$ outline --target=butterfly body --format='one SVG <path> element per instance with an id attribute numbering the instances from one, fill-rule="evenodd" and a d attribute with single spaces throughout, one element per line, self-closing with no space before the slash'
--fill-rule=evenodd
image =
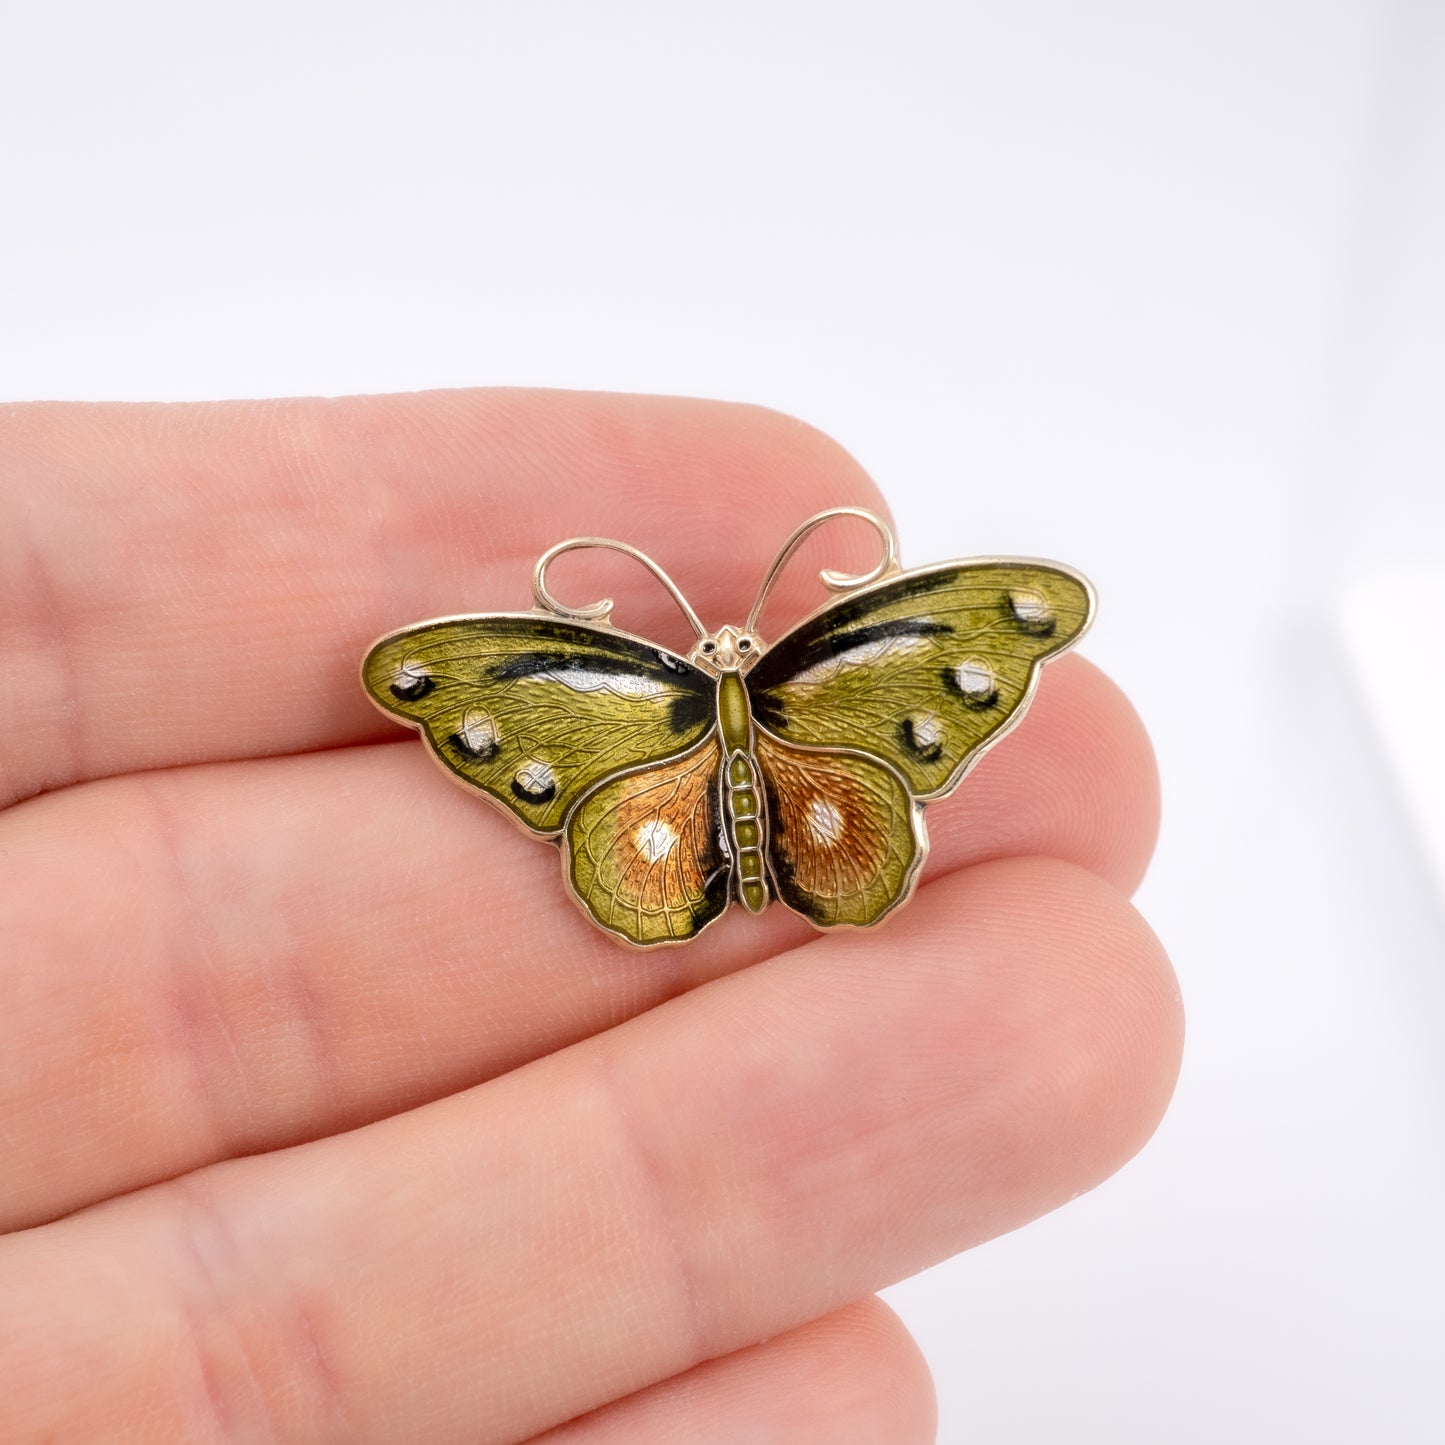
<path id="1" fill-rule="evenodd" d="M 752 753 L 753 739 L 752 717 L 745 685 L 738 670 L 730 669 L 719 674 L 717 695 L 719 732 L 724 756 L 719 778 L 721 812 L 727 823 L 727 839 L 737 881 L 738 900 L 752 913 L 761 912 L 769 902 L 763 854 L 762 815 L 759 803 L 763 778 Z"/>
<path id="2" fill-rule="evenodd" d="M 363 663 L 363 682 L 374 703 L 423 732 L 435 757 L 458 781 L 489 796 L 530 832 L 561 844 L 568 887 L 590 918 L 622 941 L 641 946 L 685 942 L 716 921 L 732 901 L 757 914 L 776 898 L 820 927 L 871 925 L 908 899 L 927 852 L 924 806 L 954 789 L 969 767 L 1023 715 L 1042 662 L 1073 644 L 1092 614 L 1092 591 L 1078 574 L 1052 563 L 989 558 L 903 572 L 890 567 L 874 580 L 824 578 L 844 594 L 767 647 L 752 627 L 768 585 L 804 530 L 783 551 L 746 626 L 707 632 L 685 606 L 700 638 L 686 658 L 610 626 L 606 604 L 569 611 L 556 606 L 542 581 L 547 553 L 533 583 L 545 611 L 441 619 L 402 629 L 375 643 Z"/>

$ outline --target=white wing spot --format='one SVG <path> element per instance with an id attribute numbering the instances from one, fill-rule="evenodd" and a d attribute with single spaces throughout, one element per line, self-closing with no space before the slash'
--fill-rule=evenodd
<path id="1" fill-rule="evenodd" d="M 537 760 L 530 760 L 517 770 L 515 777 L 516 784 L 523 792 L 532 795 L 540 795 L 555 787 L 556 781 L 554 770 L 547 763 Z"/>
<path id="2" fill-rule="evenodd" d="M 662 819 L 654 819 L 641 824 L 632 836 L 637 850 L 650 863 L 657 863 L 667 856 L 678 843 L 678 835 L 675 829 Z"/>
<path id="3" fill-rule="evenodd" d="M 931 644 L 927 636 L 903 635 L 875 639 L 857 645 L 818 662 L 794 675 L 789 684 L 808 685 L 831 681 L 845 668 L 865 665 L 886 657 L 902 656 L 928 650 Z"/>
<path id="4" fill-rule="evenodd" d="M 482 709 L 472 708 L 466 711 L 459 735 L 464 746 L 472 753 L 479 754 L 490 752 L 499 742 L 499 735 L 491 716 Z"/>
<path id="5" fill-rule="evenodd" d="M 977 658 L 969 658 L 958 665 L 955 671 L 955 681 L 960 692 L 966 699 L 981 700 L 989 698 L 996 689 L 996 678 L 989 665 Z M 916 724 L 915 731 L 923 742 L 922 735 Z"/>
<path id="6" fill-rule="evenodd" d="M 944 734 L 942 724 L 935 714 L 930 713 L 912 721 L 912 735 L 916 747 L 922 750 L 930 749 L 942 743 Z"/>
<path id="7" fill-rule="evenodd" d="M 818 841 L 825 844 L 834 844 L 842 839 L 844 830 L 842 814 L 835 805 L 823 798 L 816 798 L 808 805 L 807 816 L 807 825 L 809 830 Z"/>
<path id="8" fill-rule="evenodd" d="M 1046 624 L 1053 619 L 1052 610 L 1044 597 L 1036 591 L 1024 589 L 1009 592 L 1008 600 L 1010 608 L 1014 616 L 1019 622 L 1033 624 Z"/>
<path id="9" fill-rule="evenodd" d="M 587 693 L 609 691 L 627 697 L 641 698 L 665 696 L 667 691 L 665 685 L 655 678 L 640 674 L 616 673 L 580 667 L 570 667 L 540 672 L 532 675 L 537 679 L 558 682 L 572 690 Z"/>

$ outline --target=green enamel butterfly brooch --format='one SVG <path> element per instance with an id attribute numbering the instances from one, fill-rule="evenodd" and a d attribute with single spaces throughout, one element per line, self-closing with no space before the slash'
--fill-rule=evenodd
<path id="1" fill-rule="evenodd" d="M 1022 719 L 1044 662 L 1070 648 L 1088 627 L 1095 606 L 1091 584 L 1068 567 L 1045 561 L 986 558 L 901 571 L 892 530 L 870 511 L 836 507 L 807 520 L 787 539 L 767 573 L 745 626 L 707 630 L 671 579 L 646 555 L 624 543 L 589 536 L 560 543 L 541 556 L 533 573 L 534 610 L 437 619 L 402 628 L 377 640 L 362 662 L 363 687 L 380 709 L 420 731 L 436 759 L 461 783 L 490 797 L 535 836 L 562 845 L 566 885 L 587 915 L 611 935 L 637 947 L 685 943 L 719 918 L 732 903 L 759 914 L 774 897 L 821 928 L 873 925 L 909 899 L 927 853 L 924 807 L 952 792 L 979 757 Z M 685 658 L 610 625 L 611 600 L 569 609 L 548 591 L 547 568 L 562 552 L 591 547 L 617 550 L 646 566 L 677 602 L 699 639 Z M 836 517 L 859 517 L 877 529 L 884 558 L 866 575 L 819 574 L 836 597 L 769 646 L 754 629 L 782 568 L 814 528 Z"/>

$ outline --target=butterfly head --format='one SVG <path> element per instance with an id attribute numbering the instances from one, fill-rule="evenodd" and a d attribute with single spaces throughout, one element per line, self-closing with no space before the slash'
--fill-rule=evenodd
<path id="1" fill-rule="evenodd" d="M 760 640 L 754 633 L 725 626 L 714 634 L 703 638 L 696 644 L 689 655 L 689 660 L 706 671 L 715 675 L 727 672 L 747 672 L 758 659 L 763 650 Z"/>

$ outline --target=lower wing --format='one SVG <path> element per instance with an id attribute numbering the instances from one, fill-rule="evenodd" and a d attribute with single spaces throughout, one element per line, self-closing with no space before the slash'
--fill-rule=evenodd
<path id="1" fill-rule="evenodd" d="M 767 852 L 776 893 L 784 903 L 822 928 L 873 924 L 908 897 L 928 849 L 920 804 L 914 802 L 900 774 L 885 762 L 849 750 L 792 746 L 759 727 L 755 736 L 755 754 L 763 772 L 768 812 Z"/>
<path id="2" fill-rule="evenodd" d="M 585 795 L 569 813 L 564 832 L 565 862 L 570 887 L 588 914 L 603 928 L 635 946 L 686 942 L 724 912 L 729 900 L 730 863 L 721 839 L 719 801 L 721 749 L 715 729 L 685 754 L 611 778 Z"/>

